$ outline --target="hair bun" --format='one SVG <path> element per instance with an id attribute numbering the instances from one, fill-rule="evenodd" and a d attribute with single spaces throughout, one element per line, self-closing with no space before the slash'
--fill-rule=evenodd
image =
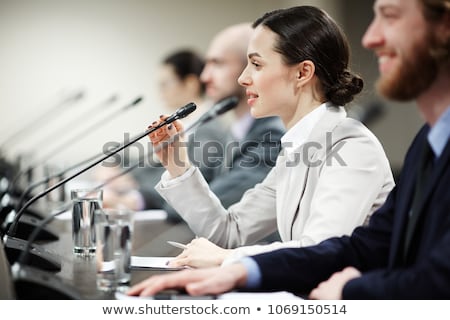
<path id="1" fill-rule="evenodd" d="M 332 86 L 331 86 L 326 94 L 326 98 L 334 104 L 336 105 L 343 106 L 354 99 L 354 96 L 362 91 L 364 83 L 361 77 L 353 73 L 348 70 L 344 70 L 338 78 L 337 82 Z"/>

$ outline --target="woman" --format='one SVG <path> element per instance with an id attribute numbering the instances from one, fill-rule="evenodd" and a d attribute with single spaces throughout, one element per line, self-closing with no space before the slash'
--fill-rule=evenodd
<path id="1" fill-rule="evenodd" d="M 302 6 L 269 12 L 254 23 L 254 32 L 248 48 L 248 65 L 239 78 L 239 83 L 245 87 L 251 112 L 255 118 L 279 115 L 288 130 L 282 139 L 283 150 L 279 156 L 276 164 L 264 181 L 245 193 L 241 201 L 226 209 L 209 189 L 200 172 L 189 163 L 186 152 L 175 143 L 158 154 L 167 170 L 163 175 L 157 190 L 181 215 L 197 235 L 207 239 L 194 239 L 183 252 L 171 262 L 172 266 L 186 265 L 197 267 L 219 265 L 227 258 L 231 260 L 244 255 L 250 255 L 283 247 L 312 245 L 330 237 L 350 234 L 355 227 L 362 224 L 383 202 L 394 184 L 388 161 L 381 145 L 373 134 L 359 122 L 347 117 L 343 106 L 362 90 L 363 80 L 349 70 L 349 48 L 346 38 L 333 20 L 322 10 L 308 6 Z M 150 138 L 156 146 L 183 128 L 179 122 L 151 134 Z M 268 245 L 236 248 L 245 245 L 252 245 L 278 228 L 282 241 Z"/>

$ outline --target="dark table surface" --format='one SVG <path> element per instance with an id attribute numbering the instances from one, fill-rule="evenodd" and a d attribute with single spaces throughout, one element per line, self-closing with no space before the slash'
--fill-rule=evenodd
<path id="1" fill-rule="evenodd" d="M 72 250 L 71 221 L 60 220 L 52 223 L 54 227 L 60 230 L 60 240 L 43 245 L 53 251 L 61 257 L 61 263 L 62 267 L 61 271 L 54 274 L 58 277 L 67 285 L 75 287 L 83 299 L 114 299 L 114 293 L 106 293 L 97 289 L 96 284 L 96 272 L 95 257 L 87 258 L 78 257 L 74 255 Z M 174 224 L 165 220 L 135 220 L 132 238 L 132 255 L 139 256 L 175 256 L 183 250 L 171 246 L 167 244 L 167 240 L 172 240 L 183 243 L 187 243 L 191 241 L 194 235 L 187 225 L 183 223 Z M 140 270 L 132 269 L 131 274 L 131 285 L 132 285 L 154 274 L 169 272 L 170 271 L 160 271 Z"/>

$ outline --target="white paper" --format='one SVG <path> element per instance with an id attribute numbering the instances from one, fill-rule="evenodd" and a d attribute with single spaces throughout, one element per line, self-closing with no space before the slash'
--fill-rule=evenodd
<path id="1" fill-rule="evenodd" d="M 131 268 L 150 268 L 154 269 L 175 270 L 179 270 L 187 268 L 185 267 L 181 267 L 173 268 L 175 267 L 170 267 L 167 265 L 170 260 L 174 258 L 172 257 L 148 257 L 136 256 L 132 256 L 131 259 Z"/>
<path id="2" fill-rule="evenodd" d="M 143 211 L 138 211 L 134 213 L 133 217 L 134 221 L 162 221 L 167 219 L 167 212 L 164 210 L 145 210 Z"/>

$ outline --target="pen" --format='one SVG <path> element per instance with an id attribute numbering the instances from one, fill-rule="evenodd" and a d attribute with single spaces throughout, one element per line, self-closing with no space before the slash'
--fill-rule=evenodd
<path id="1" fill-rule="evenodd" d="M 182 249 L 187 249 L 187 245 L 180 243 L 172 241 L 167 241 L 167 243 L 175 247 Z"/>

